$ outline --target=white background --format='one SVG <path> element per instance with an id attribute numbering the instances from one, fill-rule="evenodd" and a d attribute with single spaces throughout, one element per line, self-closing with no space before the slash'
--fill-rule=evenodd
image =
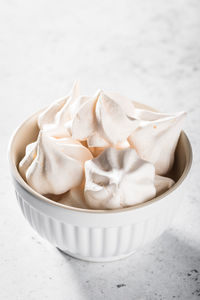
<path id="1" fill-rule="evenodd" d="M 1 136 L 0 157 L 0 299 L 28 300 L 43 299 L 79 300 L 86 299 L 134 299 L 138 300 L 183 299 L 198 299 L 200 294 L 200 201 L 199 196 L 200 176 L 199 172 L 200 144 L 199 136 L 200 120 L 200 4 L 199 0 L 180 0 L 93 1 L 28 1 L 0 0 L 0 132 Z M 11 134 L 17 125 L 29 115 L 67 93 L 75 78 L 80 78 L 83 93 L 93 93 L 98 88 L 113 90 L 167 112 L 183 110 L 188 112 L 185 130 L 192 143 L 194 154 L 194 162 L 190 177 L 184 184 L 185 198 L 174 222 L 164 235 L 154 243 L 127 259 L 113 263 L 100 264 L 83 262 L 66 256 L 38 236 L 24 219 L 17 205 L 9 173 L 7 159 L 7 145 Z M 116 286 L 123 283 L 122 287 Z"/>

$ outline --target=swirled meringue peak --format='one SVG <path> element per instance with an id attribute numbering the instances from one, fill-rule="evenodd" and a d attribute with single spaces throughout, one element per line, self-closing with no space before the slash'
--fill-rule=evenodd
<path id="1" fill-rule="evenodd" d="M 111 147 L 122 148 L 119 146 L 124 144 L 129 148 L 129 144 L 127 140 L 128 136 L 136 129 L 138 125 L 138 121 L 133 117 L 135 109 L 132 101 L 121 101 L 120 97 L 112 98 L 108 95 L 110 94 L 102 91 L 98 91 L 94 97 L 92 97 L 82 105 L 75 115 L 72 124 L 72 135 L 74 139 L 83 140 L 87 140 L 88 146 L 91 147 Z"/>
<path id="2" fill-rule="evenodd" d="M 86 160 L 92 159 L 92 155 L 90 151 L 80 143 L 70 138 L 65 138 L 57 139 L 49 135 L 46 131 L 42 130 L 39 134 L 37 141 L 27 146 L 25 155 L 19 165 L 19 170 L 22 176 L 32 188 L 41 194 L 61 194 L 66 192 L 72 188 L 78 186 L 82 183 L 84 176 L 84 164 Z"/>
<path id="3" fill-rule="evenodd" d="M 36 141 L 26 146 L 25 156 L 19 164 L 19 171 L 26 182 L 39 193 L 53 200 L 68 206 L 97 209 L 114 209 L 132 206 L 144 202 L 162 194 L 172 187 L 174 181 L 170 178 L 161 175 L 167 176 L 174 163 L 174 155 L 186 113 L 182 112 L 173 114 L 158 113 L 150 110 L 140 108 L 144 106 L 116 93 L 99 90 L 92 96 L 84 96 L 80 94 L 79 81 L 75 81 L 69 94 L 65 97 L 56 101 L 42 112 L 38 117 L 39 134 Z"/>
<path id="4" fill-rule="evenodd" d="M 154 165 L 156 170 L 156 174 L 161 175 L 167 174 L 168 170 L 169 172 L 172 167 L 174 162 L 174 155 L 178 140 L 181 132 L 184 119 L 185 119 L 186 113 L 182 112 L 174 114 L 166 114 L 160 113 L 144 110 L 137 109 L 135 113 L 135 117 L 140 120 L 138 128 L 129 136 L 128 140 L 131 146 L 135 148 L 138 154 L 141 158 L 150 162 Z"/>
<path id="5" fill-rule="evenodd" d="M 153 165 L 139 158 L 135 150 L 130 148 L 122 150 L 118 150 L 114 148 L 108 148 L 103 151 L 101 155 L 85 163 L 85 178 L 86 178 L 84 194 L 86 203 L 90 208 L 97 209 L 111 209 L 127 207 L 136 204 L 141 203 L 153 198 L 156 194 L 156 190 L 154 182 L 155 176 L 155 169 Z"/>
<path id="6" fill-rule="evenodd" d="M 79 81 L 75 81 L 72 88 L 71 92 L 65 97 L 56 101 L 41 113 L 38 118 L 38 124 L 39 128 L 47 131 L 51 136 L 62 137 L 71 136 L 71 126 L 74 115 L 81 105 L 89 99 L 89 97 L 80 95 Z"/>

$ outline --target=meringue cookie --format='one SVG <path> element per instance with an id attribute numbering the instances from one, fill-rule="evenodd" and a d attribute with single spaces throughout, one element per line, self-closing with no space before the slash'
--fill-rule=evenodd
<path id="1" fill-rule="evenodd" d="M 90 143 L 88 140 L 87 143 L 89 149 L 93 155 L 95 157 L 102 153 L 105 149 L 109 147 L 109 144 L 105 144 L 104 147 L 100 147 L 96 146 L 94 147 L 90 147 Z M 130 148 L 130 145 L 126 139 L 124 142 L 120 143 L 119 142 L 116 146 L 115 144 L 115 148 L 121 150 L 119 149 L 123 149 Z M 94 145 L 98 145 L 98 144 L 96 139 L 96 144 Z M 98 138 L 97 135 L 96 137 Z"/>
<path id="2" fill-rule="evenodd" d="M 162 194 L 171 188 L 174 184 L 175 183 L 173 179 L 166 177 L 158 175 L 156 175 L 155 178 L 154 182 L 155 184 L 156 192 L 156 196 L 158 196 Z"/>
<path id="3" fill-rule="evenodd" d="M 82 208 L 86 209 L 91 207 L 86 204 L 84 196 L 84 186 L 83 183 L 81 187 L 79 187 L 73 188 L 69 191 L 67 193 L 56 195 L 50 194 L 52 195 L 44 195 L 48 198 L 64 205 L 78 208 Z M 173 186 L 175 182 L 170 178 L 157 175 L 156 175 L 154 179 L 154 183 L 156 190 L 156 197 L 164 193 L 168 190 Z"/>
<path id="4" fill-rule="evenodd" d="M 68 206 L 70 206 L 78 208 L 82 208 L 86 209 L 90 207 L 86 204 L 84 196 L 84 187 L 77 187 L 72 189 L 66 193 L 61 195 L 51 195 L 49 198 L 62 204 Z M 168 190 L 174 185 L 174 181 L 170 178 L 165 177 L 157 175 L 156 175 L 154 180 L 154 184 L 156 189 L 156 196 L 158 196 L 162 194 Z"/>
<path id="5" fill-rule="evenodd" d="M 31 187 L 41 194 L 61 194 L 81 184 L 84 177 L 84 164 L 86 160 L 92 159 L 92 155 L 90 151 L 80 143 L 70 138 L 65 138 L 57 139 L 50 136 L 43 129 L 39 134 L 37 141 L 27 146 L 25 156 L 19 164 L 19 170 L 23 177 Z"/>
<path id="6" fill-rule="evenodd" d="M 54 135 L 58 137 L 62 137 L 71 136 L 71 123 L 74 115 L 83 102 L 84 103 L 90 98 L 86 96 L 80 96 L 79 81 L 75 81 L 72 88 L 71 92 L 63 99 L 57 100 L 40 114 L 38 118 L 38 124 L 39 128 L 47 131 L 50 135 Z"/>
<path id="7" fill-rule="evenodd" d="M 95 109 L 96 103 L 101 92 L 102 91 L 97 91 L 97 92 L 94 96 L 89 98 L 85 103 L 83 103 L 75 115 L 72 124 L 72 137 L 81 141 L 85 141 L 90 136 L 94 134 L 95 134 L 96 129 L 95 114 Z"/>
<path id="8" fill-rule="evenodd" d="M 41 113 L 38 118 L 38 124 L 40 131 L 36 142 L 27 145 L 25 155 L 19 165 L 19 170 L 22 176 L 33 189 L 51 199 L 68 206 L 97 209 L 111 209 L 127 207 L 144 202 L 162 194 L 172 187 L 175 182 L 170 178 L 159 176 L 166 174 L 173 165 L 175 151 L 182 127 L 182 123 L 186 114 L 182 112 L 175 114 L 165 114 L 137 108 L 133 101 L 116 93 L 106 92 L 98 90 L 94 96 L 80 96 L 79 81 L 75 81 L 71 91 L 65 98 L 56 101 Z"/>
<path id="9" fill-rule="evenodd" d="M 139 157 L 134 149 L 119 150 L 112 148 L 108 148 L 98 157 L 88 161 L 85 164 L 85 178 L 86 178 L 84 194 L 86 203 L 90 208 L 97 209 L 110 209 L 121 208 L 144 202 L 156 196 L 156 189 L 154 183 L 155 173 L 155 169 L 153 165 L 139 158 Z"/>
<path id="10" fill-rule="evenodd" d="M 154 165 L 156 170 L 156 174 L 160 175 L 164 175 L 170 170 L 173 165 L 174 159 L 174 155 L 177 144 L 182 129 L 182 125 L 184 118 L 185 120 L 186 113 L 182 112 L 174 114 L 165 114 L 144 110 L 136 109 L 135 113 L 135 117 L 140 120 L 138 128 L 129 136 L 128 140 L 131 146 L 135 148 L 139 156 L 146 161 L 150 162 Z"/>
<path id="11" fill-rule="evenodd" d="M 134 101 L 118 93 L 114 92 L 106 92 L 106 94 L 109 98 L 114 99 L 115 102 L 120 105 L 127 116 L 131 119 L 135 119 L 135 113 L 136 107 L 135 109 Z"/>
<path id="12" fill-rule="evenodd" d="M 56 195 L 52 194 L 47 194 L 44 196 L 54 201 L 62 204 L 66 206 L 69 206 L 79 208 L 83 208 L 87 209 L 88 207 L 85 202 L 84 197 L 84 186 L 82 183 L 82 185 L 71 189 L 67 192 L 63 194 Z"/>
<path id="13" fill-rule="evenodd" d="M 85 202 L 84 195 L 84 190 L 82 188 L 78 187 L 71 189 L 70 191 L 63 195 L 62 196 L 58 201 L 60 203 L 64 205 L 69 206 L 80 208 L 84 208 L 87 209 L 88 207 Z"/>
<path id="14" fill-rule="evenodd" d="M 82 105 L 75 115 L 72 124 L 72 135 L 74 139 L 83 140 L 87 140 L 88 146 L 91 147 L 102 147 L 104 148 L 113 146 L 117 146 L 122 143 L 126 142 L 128 145 L 127 139 L 130 134 L 136 129 L 138 125 L 138 121 L 133 117 L 135 109 L 133 103 L 128 101 L 120 102 L 120 98 L 112 99 L 106 94 L 102 91 L 98 91 L 97 94 Z"/>

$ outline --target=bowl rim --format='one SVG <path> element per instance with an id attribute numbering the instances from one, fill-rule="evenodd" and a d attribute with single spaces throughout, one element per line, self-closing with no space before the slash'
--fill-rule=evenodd
<path id="1" fill-rule="evenodd" d="M 40 194 L 30 187 L 24 180 L 21 176 L 15 163 L 14 164 L 13 154 L 14 150 L 13 148 L 13 144 L 18 132 L 23 127 L 29 122 L 31 118 L 32 118 L 44 110 L 47 107 L 45 107 L 30 115 L 23 121 L 16 128 L 11 136 L 8 146 L 8 159 L 10 167 L 11 173 L 14 177 L 17 182 L 25 189 L 25 191 L 30 193 L 36 198 L 41 201 L 45 201 L 49 205 L 58 207 L 68 210 L 76 212 L 98 214 L 110 214 L 123 213 L 128 211 L 140 209 L 148 206 L 159 201 L 164 200 L 165 197 L 172 193 L 180 186 L 187 176 L 191 168 L 193 157 L 192 149 L 191 144 L 186 134 L 183 130 L 181 132 L 186 140 L 188 148 L 188 155 L 186 155 L 186 164 L 183 172 L 181 176 L 178 180 L 172 187 L 162 194 L 150 200 L 131 206 L 125 208 L 111 209 L 99 209 L 79 208 L 71 206 L 68 206 L 52 200 Z M 135 104 L 141 104 L 145 107 L 152 110 L 157 111 L 151 107 L 144 104 L 140 103 L 134 101 Z"/>

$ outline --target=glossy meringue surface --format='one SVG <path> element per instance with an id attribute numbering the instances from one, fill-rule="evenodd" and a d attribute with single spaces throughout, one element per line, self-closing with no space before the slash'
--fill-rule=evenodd
<path id="1" fill-rule="evenodd" d="M 150 162 L 155 166 L 156 170 L 156 174 L 163 175 L 170 171 L 173 165 L 174 159 L 174 155 L 176 147 L 182 128 L 186 113 L 182 112 L 175 114 L 165 114 L 148 111 L 137 109 L 136 111 L 137 117 L 140 121 L 138 128 L 129 136 L 128 140 L 130 144 L 134 147 L 141 158 L 146 160 Z"/>
<path id="2" fill-rule="evenodd" d="M 49 134 L 61 137 L 71 136 L 71 123 L 73 116 L 78 108 L 80 97 L 79 81 L 75 81 L 73 85 L 72 89 L 68 95 L 62 99 L 57 100 L 53 103 L 39 115 L 38 120 L 38 124 L 39 128 L 48 131 Z"/>
<path id="3" fill-rule="evenodd" d="M 91 96 L 80 95 L 79 81 L 75 81 L 71 91 L 67 96 L 54 102 L 41 113 L 38 118 L 39 134 L 37 140 L 26 147 L 26 153 L 19 165 L 19 170 L 22 176 L 33 189 L 55 201 L 71 206 L 96 209 L 113 209 L 126 207 L 147 201 L 163 193 L 171 187 L 174 183 L 173 179 L 166 177 L 173 166 L 175 149 L 181 132 L 186 113 L 182 112 L 172 114 L 160 113 L 135 107 L 134 102 L 128 98 L 115 93 L 99 90 Z"/>
<path id="4" fill-rule="evenodd" d="M 26 178 L 28 184 L 38 192 L 42 194 L 61 194 L 81 184 L 84 177 L 84 162 L 93 157 L 90 151 L 80 143 L 69 138 L 65 138 L 57 139 L 50 136 L 44 131 L 40 131 L 37 141 L 27 146 L 25 156 L 19 164 L 19 169 L 23 177 Z"/>
<path id="5" fill-rule="evenodd" d="M 118 150 L 113 148 L 105 149 L 101 155 L 85 163 L 85 172 L 86 180 L 84 193 L 86 202 L 90 208 L 101 209 L 109 209 L 125 207 L 143 202 L 152 198 L 156 195 L 156 190 L 154 184 L 155 170 L 153 165 L 139 158 L 135 150 L 133 149 Z"/>
<path id="6" fill-rule="evenodd" d="M 133 102 L 129 101 L 119 101 L 119 98 L 113 99 L 107 94 L 102 91 L 98 91 L 95 96 L 90 99 L 80 107 L 74 118 L 72 125 L 72 136 L 76 139 L 83 140 L 87 140 L 88 146 L 91 147 L 119 147 L 124 143 L 129 145 L 127 141 L 128 136 L 136 129 L 138 125 L 138 121 L 133 117 L 135 109 Z M 80 128 L 84 128 L 84 130 L 80 130 Z"/>

